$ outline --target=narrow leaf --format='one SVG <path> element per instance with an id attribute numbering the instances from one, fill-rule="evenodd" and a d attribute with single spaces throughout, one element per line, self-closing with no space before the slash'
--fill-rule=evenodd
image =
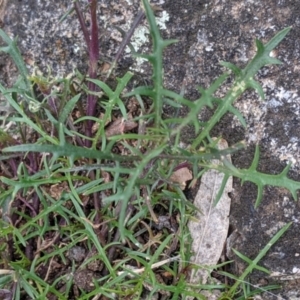
<path id="1" fill-rule="evenodd" d="M 259 95 L 261 99 L 264 99 L 265 97 L 262 87 L 259 83 L 252 78 L 250 78 L 247 83 L 247 85 L 249 88 L 253 88 Z"/>
<path id="2" fill-rule="evenodd" d="M 255 43 L 256 41 L 257 53 L 258 54 L 262 54 L 264 51 L 264 46 L 262 42 L 260 40 L 256 39 Z"/>
<path id="3" fill-rule="evenodd" d="M 241 75 L 242 74 L 242 70 L 233 64 L 229 62 L 225 62 L 223 61 L 219 63 L 221 64 L 221 65 L 225 67 L 226 67 L 232 71 L 233 71 L 233 72 L 237 77 Z"/>
<path id="4" fill-rule="evenodd" d="M 254 207 L 256 209 L 259 205 L 261 202 L 263 195 L 263 186 L 261 184 L 257 184 L 257 189 L 258 187 L 257 194 L 257 195 Z"/>
<path id="5" fill-rule="evenodd" d="M 26 66 L 19 50 L 17 46 L 17 39 L 13 40 L 1 29 L 0 30 L 0 35 L 3 40 L 8 46 L 4 47 L 1 47 L 0 50 L 1 51 L 8 53 L 12 58 L 18 69 L 26 85 L 26 90 L 30 92 L 30 96 L 34 98 L 34 93 L 32 88 L 28 79 L 28 72 Z"/>
<path id="6" fill-rule="evenodd" d="M 290 31 L 292 27 L 287 27 L 279 32 L 265 45 L 265 49 L 270 52 L 272 50 L 282 41 L 289 32 Z"/>
<path id="7" fill-rule="evenodd" d="M 75 96 L 66 103 L 66 106 L 65 104 L 61 113 L 60 112 L 59 121 L 61 123 L 65 123 L 65 122 L 70 114 L 73 110 L 78 100 L 80 99 L 81 95 L 82 94 L 79 94 Z"/>
<path id="8" fill-rule="evenodd" d="M 232 251 L 239 257 L 250 265 L 252 264 L 252 260 L 247 257 L 236 250 L 232 248 Z M 270 274 L 270 271 L 263 267 L 256 265 L 255 264 L 254 268 L 263 272 L 267 274 Z"/>
<path id="9" fill-rule="evenodd" d="M 246 122 L 243 116 L 239 111 L 239 110 L 232 106 L 230 106 L 228 110 L 230 112 L 237 117 L 237 118 L 240 122 L 245 129 L 247 126 Z"/>
<path id="10" fill-rule="evenodd" d="M 257 170 L 258 165 L 259 161 L 260 150 L 258 145 L 256 145 L 255 150 L 254 158 L 250 167 L 249 170 L 253 170 L 253 171 Z"/>
<path id="11" fill-rule="evenodd" d="M 277 242 L 280 237 L 287 231 L 292 224 L 293 223 L 288 223 L 279 230 L 276 234 L 265 247 L 261 250 L 257 256 L 246 269 L 236 282 L 230 289 L 228 294 L 233 295 L 237 289 L 238 287 L 244 280 L 252 271 L 260 260 L 262 259 L 273 245 L 273 244 Z"/>

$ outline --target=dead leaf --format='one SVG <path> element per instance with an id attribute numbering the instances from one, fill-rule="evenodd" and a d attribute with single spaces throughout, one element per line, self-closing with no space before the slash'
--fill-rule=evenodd
<path id="1" fill-rule="evenodd" d="M 185 167 L 177 170 L 171 175 L 170 180 L 175 183 L 177 183 L 179 184 L 181 189 L 184 190 L 186 186 L 186 182 L 192 179 L 193 177 L 191 171 L 186 167 Z"/>
<path id="2" fill-rule="evenodd" d="M 136 122 L 132 121 L 132 115 L 130 114 L 127 115 L 127 120 L 126 120 L 123 118 L 119 118 L 112 122 L 113 123 L 109 125 L 105 131 L 105 133 L 106 137 L 110 137 L 116 135 L 123 134 L 123 133 L 131 130 L 137 127 L 138 125 Z"/>
<path id="3" fill-rule="evenodd" d="M 188 224 L 192 239 L 192 250 L 194 254 L 191 260 L 192 263 L 203 268 L 191 271 L 190 283 L 199 284 L 203 284 L 207 283 L 211 268 L 217 264 L 219 259 L 220 259 L 227 236 L 229 224 L 229 216 L 231 199 L 229 198 L 228 193 L 232 191 L 232 177 L 229 178 L 226 184 L 223 195 L 215 207 L 213 203 L 221 186 L 224 175 L 214 170 L 208 170 L 201 178 L 201 184 L 193 204 L 200 210 L 194 215 L 193 220 L 190 220 Z M 218 144 L 218 149 L 224 149 L 228 147 L 227 141 L 221 139 Z M 207 300 L 217 299 L 216 295 L 212 294 L 208 297 L 206 293 Z M 214 163 L 221 163 L 218 161 L 214 161 Z"/>
<path id="4" fill-rule="evenodd" d="M 92 127 L 92 134 L 95 134 L 98 130 L 100 126 L 100 122 L 95 122 Z M 100 113 L 98 117 L 99 120 L 103 120 L 105 115 L 104 113 Z M 105 123 L 105 126 L 109 124 L 111 122 L 107 119 Z"/>
<path id="5" fill-rule="evenodd" d="M 101 72 L 102 74 L 106 74 L 110 71 L 111 65 L 110 63 L 106 62 L 105 61 L 101 67 Z"/>

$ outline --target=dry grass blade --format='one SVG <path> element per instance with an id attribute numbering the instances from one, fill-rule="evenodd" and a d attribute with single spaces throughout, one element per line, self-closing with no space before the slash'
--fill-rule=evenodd
<path id="1" fill-rule="evenodd" d="M 127 266 L 130 271 L 121 271 L 117 273 L 118 275 L 119 276 L 120 276 L 125 273 L 128 273 L 128 277 L 129 276 L 133 274 L 135 274 L 137 275 L 142 273 L 146 270 L 145 269 L 144 267 L 140 268 L 135 268 L 131 266 Z M 169 258 L 153 264 L 151 265 L 151 269 L 153 269 L 157 268 L 166 264 L 180 259 L 180 255 L 177 255 L 177 256 Z"/>

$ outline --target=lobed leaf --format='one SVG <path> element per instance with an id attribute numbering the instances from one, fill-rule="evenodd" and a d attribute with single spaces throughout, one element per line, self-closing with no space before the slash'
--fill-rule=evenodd
<path id="1" fill-rule="evenodd" d="M 152 53 L 148 55 L 137 55 L 147 60 L 152 64 L 153 70 L 153 76 L 152 74 L 153 82 L 153 89 L 155 92 L 153 96 L 154 110 L 154 115 L 155 127 L 159 127 L 161 120 L 162 115 L 163 97 L 163 52 L 164 48 L 173 43 L 177 42 L 177 40 L 163 40 L 160 34 L 155 18 L 154 14 L 148 1 L 144 0 L 142 1 L 145 12 L 150 28 L 150 32 L 152 39 L 153 46 Z"/>
<path id="2" fill-rule="evenodd" d="M 32 88 L 28 79 L 28 72 L 23 59 L 19 50 L 17 46 L 17 39 L 12 40 L 1 28 L 0 31 L 0 36 L 7 45 L 8 46 L 0 47 L 0 51 L 2 51 L 10 55 L 15 63 L 24 82 L 26 86 L 26 90 L 30 92 L 31 97 L 35 98 L 34 97 L 34 93 Z"/>
<path id="3" fill-rule="evenodd" d="M 227 112 L 231 110 L 232 104 L 244 93 L 246 89 L 251 88 L 255 89 L 257 91 L 261 98 L 264 98 L 263 91 L 261 87 L 253 78 L 258 71 L 264 66 L 270 64 L 276 64 L 280 63 L 280 61 L 270 56 L 270 52 L 278 45 L 287 34 L 290 31 L 291 27 L 289 27 L 284 29 L 275 35 L 265 46 L 259 41 L 256 42 L 257 48 L 257 52 L 254 58 L 250 61 L 246 67 L 242 70 L 230 63 L 223 63 L 221 64 L 229 68 L 234 72 L 236 76 L 235 81 L 232 88 L 228 92 L 223 100 L 221 105 L 219 105 L 214 114 L 211 118 L 207 126 L 205 126 L 200 134 L 194 141 L 192 145 L 193 148 L 197 147 L 203 140 L 204 138 L 208 137 L 211 130 Z M 241 119 L 238 115 L 237 117 Z"/>
<path id="4" fill-rule="evenodd" d="M 228 160 L 224 159 L 223 161 L 223 165 L 221 166 L 210 165 L 210 167 L 214 168 L 227 175 L 230 176 L 230 175 L 241 179 L 242 183 L 246 181 L 253 182 L 258 187 L 258 192 L 255 204 L 256 209 L 260 203 L 262 199 L 263 188 L 268 185 L 276 187 L 280 187 L 285 188 L 289 190 L 295 200 L 297 200 L 297 191 L 300 190 L 300 182 L 291 179 L 287 177 L 291 164 L 287 165 L 281 173 L 276 175 L 267 174 L 257 171 L 257 167 L 259 159 L 259 149 L 257 145 L 256 148 L 255 155 L 251 166 L 247 169 L 239 169 L 233 166 Z"/>

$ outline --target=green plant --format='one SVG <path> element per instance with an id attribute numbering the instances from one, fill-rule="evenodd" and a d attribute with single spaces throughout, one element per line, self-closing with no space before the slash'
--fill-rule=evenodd
<path id="1" fill-rule="evenodd" d="M 255 259 L 251 260 L 243 255 L 237 251 L 233 249 L 236 255 L 249 264 L 245 270 L 242 275 L 237 278 L 231 274 L 224 272 L 219 273 L 227 276 L 236 280 L 234 285 L 230 287 L 228 291 L 224 293 L 223 297 L 229 297 L 229 299 L 236 299 L 232 297 L 234 297 L 239 285 L 243 286 L 243 295 L 237 299 L 249 299 L 252 295 L 258 294 L 262 291 L 261 289 L 251 290 L 248 284 L 244 282 L 245 278 L 255 269 L 263 272 L 267 274 L 271 274 L 266 268 L 256 265 L 269 250 L 280 238 L 284 233 L 288 230 L 292 223 L 288 223 L 279 230 L 267 244 L 259 253 Z M 277 285 L 264 287 L 264 291 L 281 288 Z"/>
<path id="2" fill-rule="evenodd" d="M 116 295 L 138 298 L 148 289 L 150 297 L 156 293 L 177 297 L 198 296 L 196 292 L 188 289 L 187 277 L 182 270 L 189 267 L 190 254 L 186 249 L 185 243 L 188 238 L 186 224 L 194 209 L 178 185 L 169 178 L 175 170 L 190 167 L 197 179 L 207 170 L 215 169 L 225 174 L 222 186 L 215 201 L 220 198 L 227 180 L 231 176 L 255 183 L 258 188 L 256 207 L 261 201 L 263 189 L 267 184 L 287 188 L 295 199 L 300 183 L 287 178 L 290 165 L 278 175 L 268 175 L 257 171 L 259 152 L 257 147 L 252 165 L 247 169 L 238 169 L 225 159 L 226 155 L 242 149 L 244 145 L 240 143 L 225 150 L 218 150 L 209 133 L 225 113 L 234 113 L 245 127 L 245 122 L 241 115 L 232 105 L 247 89 L 253 88 L 263 97 L 262 87 L 252 78 L 264 65 L 280 63 L 277 59 L 270 57 L 270 53 L 283 39 L 291 28 L 286 28 L 277 34 L 265 45 L 256 40 L 257 54 L 243 70 L 229 63 L 221 63 L 234 73 L 235 77 L 232 87 L 222 100 L 213 95 L 230 74 L 226 73 L 215 80 L 208 89 L 200 88 L 201 97 L 194 102 L 163 87 L 163 49 L 176 41 L 162 39 L 149 3 L 143 0 L 146 16 L 149 24 L 153 47 L 152 52 L 146 55 L 134 54 L 149 61 L 153 68 L 152 86 L 140 86 L 124 95 L 124 91 L 133 75 L 129 72 L 116 79 L 116 86 L 112 88 L 103 80 L 96 79 L 97 47 L 96 1 L 92 0 L 90 8 L 92 23 L 91 37 L 81 24 L 89 51 L 89 79 L 77 73 L 80 84 L 74 79 L 54 80 L 40 76 L 29 76 L 16 45 L 1 29 L 0 34 L 7 46 L 0 49 L 11 55 L 19 69 L 21 77 L 11 89 L 0 84 L 0 91 L 14 111 L 4 119 L 18 125 L 9 133 L 2 131 L 0 137 L 1 154 L 0 159 L 3 170 L 1 174 L 0 201 L 4 217 L 1 222 L 0 239 L 4 244 L 0 265 L 7 271 L 0 286 L 11 288 L 16 299 L 25 293 L 34 299 L 54 295 L 60 299 L 66 299 L 74 295 L 80 295 L 80 299 L 88 299 L 99 294 L 111 299 Z M 185 105 L 190 110 L 186 117 L 165 119 L 162 114 L 163 103 L 179 108 Z M 182 149 L 179 145 L 181 138 L 181 129 L 188 125 L 194 126 L 197 136 L 189 149 Z M 178 228 L 157 228 L 158 219 L 157 214 L 171 218 L 179 214 Z M 206 106 L 217 109 L 207 123 L 200 123 L 197 116 Z M 77 247 L 84 248 L 88 253 L 86 261 L 70 258 L 70 254 Z M 160 272 L 156 272 L 151 268 L 165 256 L 175 256 L 159 267 Z M 77 281 L 82 272 L 86 278 L 94 274 L 88 286 Z M 244 279 L 260 260 L 260 255 L 251 265 L 239 279 Z M 130 100 L 137 102 L 138 109 L 131 115 L 128 108 Z M 233 297 L 238 287 L 236 283 L 224 297 Z M 36 86 L 43 101 L 38 101 L 31 85 Z M 165 274 L 164 284 L 158 282 L 158 273 Z M 81 20 L 80 9 L 75 1 L 75 9 Z M 96 116 L 96 106 L 102 113 L 101 117 Z M 107 124 L 117 127 L 110 133 Z M 176 253 L 180 253 L 181 265 L 177 262 Z M 202 286 L 203 290 L 221 287 Z M 52 86 L 59 87 L 59 92 L 53 92 Z M 220 160 L 221 164 L 213 164 L 212 159 Z M 55 266 L 59 270 L 53 278 Z M 85 96 L 87 109 L 84 113 Z M 143 267 L 143 273 L 137 273 Z"/>

